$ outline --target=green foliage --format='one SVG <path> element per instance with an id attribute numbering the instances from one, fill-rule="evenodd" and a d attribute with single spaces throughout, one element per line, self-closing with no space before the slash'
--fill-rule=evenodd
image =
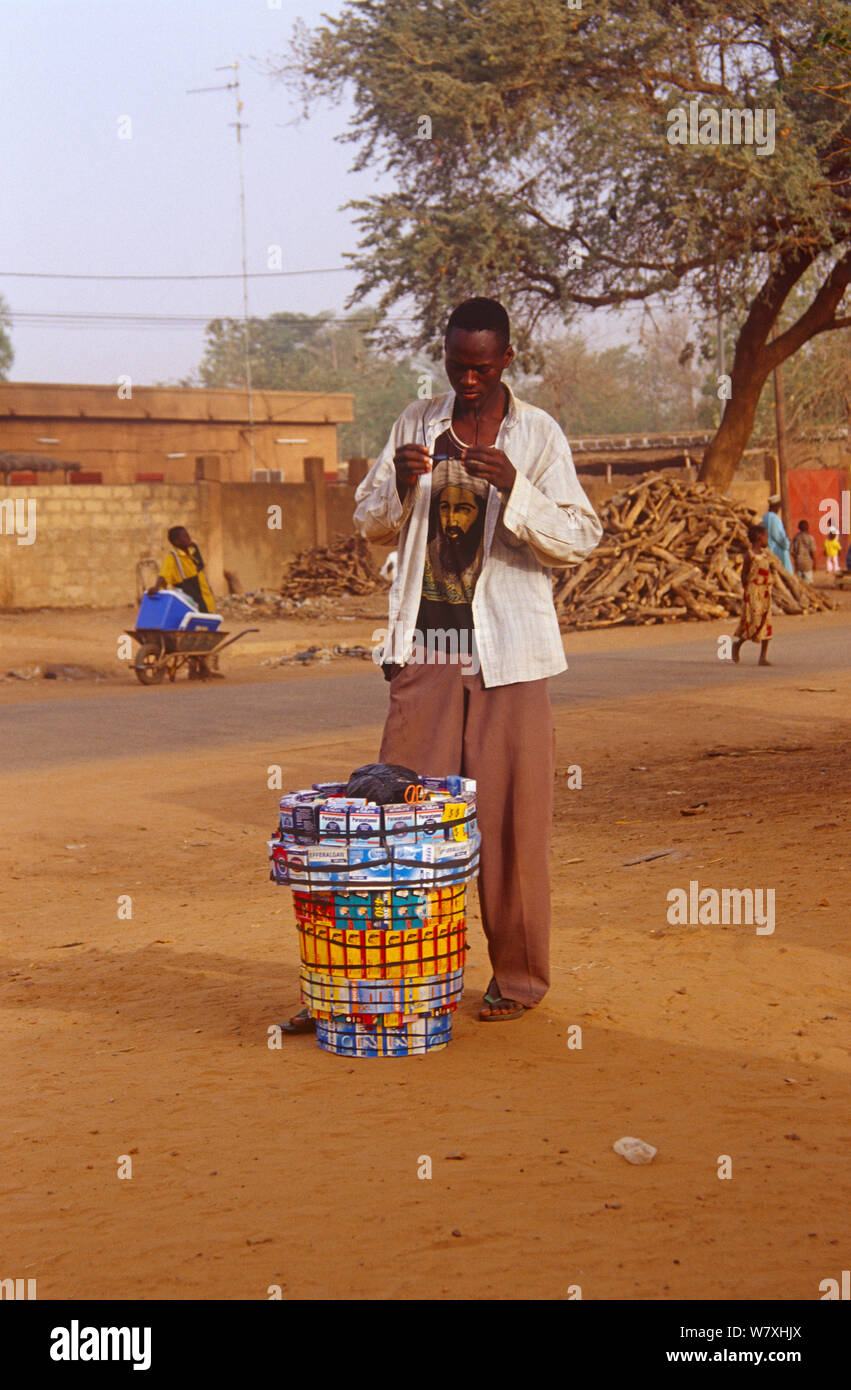
<path id="1" fill-rule="evenodd" d="M 449 308 L 471 293 L 505 297 L 526 343 L 539 323 L 567 321 L 577 310 L 651 299 L 687 301 L 698 317 L 722 308 L 743 322 L 761 287 L 793 265 L 826 256 L 826 275 L 851 246 L 851 103 L 848 99 L 849 7 L 846 0 L 802 4 L 771 0 L 691 0 L 662 5 L 656 0 L 595 0 L 576 10 L 562 0 L 352 0 L 313 33 L 302 28 L 284 70 L 309 102 L 351 92 L 356 112 L 346 139 L 358 146 L 355 168 L 383 167 L 393 173 L 396 190 L 354 203 L 361 231 L 355 303 L 377 292 L 383 315 L 401 301 L 415 304 L 419 319 L 418 345 L 436 349 Z M 691 100 L 715 108 L 772 110 L 775 151 L 761 154 L 753 144 L 670 144 L 669 112 Z M 423 115 L 431 121 L 431 138 L 417 138 Z"/>
<path id="2" fill-rule="evenodd" d="M 314 315 L 276 313 L 264 319 L 250 318 L 248 332 L 252 389 L 353 393 L 354 423 L 340 426 L 340 456 L 375 456 L 385 444 L 394 420 L 405 406 L 417 396 L 419 373 L 429 371 L 428 362 L 421 366 L 376 350 L 369 339 L 376 315 L 365 312 L 342 320 L 325 313 Z M 214 320 L 208 325 L 206 349 L 199 371 L 200 384 L 207 387 L 245 387 L 245 333 L 241 320 Z M 434 367 L 435 391 L 441 390 L 442 376 Z"/>
<path id="3" fill-rule="evenodd" d="M 11 318 L 8 304 L 0 295 L 0 380 L 7 380 L 14 358 L 14 351 L 8 330 L 11 324 Z"/>

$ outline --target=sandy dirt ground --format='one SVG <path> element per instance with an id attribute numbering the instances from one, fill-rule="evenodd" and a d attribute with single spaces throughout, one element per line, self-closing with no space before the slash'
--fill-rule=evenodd
<path id="1" fill-rule="evenodd" d="M 617 696 L 593 708 L 557 709 L 558 797 L 554 844 L 553 987 L 543 1004 L 517 1022 L 486 1027 L 475 1016 L 490 972 L 476 908 L 471 911 L 467 989 L 449 1049 L 420 1059 L 347 1060 L 321 1053 L 310 1036 L 269 1048 L 268 1029 L 297 1006 L 297 941 L 288 892 L 267 881 L 264 841 L 274 825 L 277 796 L 265 784 L 269 763 L 282 763 L 287 787 L 339 775 L 376 755 L 378 725 L 271 746 L 259 735 L 206 754 L 57 764 L 26 775 L 2 773 L 2 1130 L 3 1276 L 37 1278 L 39 1299 L 265 1299 L 274 1285 L 289 1299 L 565 1299 L 578 1284 L 584 1299 L 806 1299 L 848 1265 L 849 889 L 850 671 L 812 670 L 811 688 L 695 690 L 658 698 Z M 1 667 L 66 659 L 103 666 L 104 634 L 129 624 L 116 614 L 4 615 Z M 701 887 L 774 888 L 775 932 L 760 936 L 753 926 L 669 925 L 667 894 L 696 880 Z M 331 635 L 288 621 L 232 661 L 231 680 L 290 679 L 289 671 L 258 669 L 262 646 L 295 649 Z M 0 686 L 3 702 L 74 698 L 81 685 L 37 680 Z M 655 644 L 674 640 L 666 631 L 586 635 L 570 645 Z M 627 1134 L 659 1147 L 653 1164 L 634 1168 L 611 1150 Z M 308 693 L 329 668 L 296 673 Z M 120 692 L 129 675 L 119 667 L 102 687 Z M 344 626 L 360 641 L 373 625 L 364 618 Z M 582 787 L 569 787 L 568 767 L 582 767 Z M 132 1159 L 132 1178 L 118 1178 L 123 1155 Z M 703 815 L 680 813 L 705 800 Z M 417 1177 L 428 1155 L 432 1178 Z"/>

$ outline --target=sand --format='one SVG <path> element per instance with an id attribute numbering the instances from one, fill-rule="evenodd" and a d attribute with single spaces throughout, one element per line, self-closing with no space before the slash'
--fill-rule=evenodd
<path id="1" fill-rule="evenodd" d="M 554 848 L 553 986 L 544 1003 L 517 1023 L 481 1025 L 475 1015 L 490 973 L 478 916 L 471 912 L 467 989 L 449 1049 L 420 1059 L 348 1060 L 321 1053 L 310 1036 L 269 1047 L 269 1028 L 297 1008 L 297 944 L 288 892 L 267 881 L 264 842 L 275 821 L 276 795 L 266 787 L 266 765 L 282 761 L 290 787 L 336 775 L 376 755 L 377 726 L 271 749 L 258 738 L 201 756 L 110 759 L 0 777 L 4 806 L 2 1187 L 5 1233 L 2 1276 L 37 1278 L 39 1299 L 265 1299 L 279 1287 L 284 1298 L 477 1299 L 603 1299 L 818 1299 L 818 1283 L 847 1267 L 849 891 L 847 828 L 851 675 L 813 671 L 811 695 L 791 684 L 767 699 L 755 688 L 617 700 L 556 715 L 560 772 Z M 694 880 L 702 886 L 774 888 L 776 929 L 667 924 L 668 892 Z M 93 660 L 115 615 L 78 615 L 70 626 L 49 615 L 14 615 L 5 632 L 2 666 L 59 654 L 60 633 L 77 661 Z M 4 702 L 74 698 L 80 686 L 37 681 L 0 687 Z M 650 1166 L 629 1166 L 611 1147 L 626 1134 L 645 1139 L 660 1151 Z M 257 679 L 257 651 L 231 668 L 231 680 Z M 262 679 L 329 679 L 319 671 L 262 671 Z M 582 766 L 582 788 L 568 788 L 568 766 Z M 626 861 L 661 849 L 674 854 L 627 866 Z M 105 682 L 121 700 L 125 670 Z M 681 809 L 705 801 L 704 814 L 683 817 Z"/>

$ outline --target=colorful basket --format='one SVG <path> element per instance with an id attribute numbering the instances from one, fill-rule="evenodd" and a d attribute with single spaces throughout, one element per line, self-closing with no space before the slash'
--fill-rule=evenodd
<path id="1" fill-rule="evenodd" d="M 344 784 L 323 784 L 281 798 L 279 830 L 268 846 L 273 880 L 292 889 L 299 934 L 302 1000 L 316 1023 L 319 1048 L 348 1056 L 411 1056 L 444 1047 L 451 1038 L 451 1016 L 461 999 L 466 948 L 466 889 L 478 869 L 480 837 L 476 821 L 475 783 L 466 778 L 422 779 L 423 799 L 412 805 L 379 807 L 344 797 Z"/>

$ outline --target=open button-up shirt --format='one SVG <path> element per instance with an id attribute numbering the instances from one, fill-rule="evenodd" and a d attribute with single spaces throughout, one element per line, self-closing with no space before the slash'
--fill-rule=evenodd
<path id="1" fill-rule="evenodd" d="M 521 401 L 508 388 L 508 408 L 493 446 L 505 452 L 517 472 L 509 495 L 490 486 L 485 517 L 482 566 L 472 602 L 477 654 L 485 687 L 549 677 L 565 670 L 567 666 L 552 595 L 551 570 L 579 563 L 597 547 L 603 528 L 578 480 L 567 440 L 554 419 L 541 409 Z M 354 525 L 365 538 L 382 544 L 398 540 L 399 566 L 389 597 L 389 625 L 380 661 L 406 663 L 411 655 L 422 591 L 431 498 L 431 473 L 421 476 L 400 500 L 393 455 L 402 443 L 424 443 L 432 453 L 436 439 L 452 421 L 455 391 L 409 404 L 396 421 L 386 444 L 355 494 Z"/>

